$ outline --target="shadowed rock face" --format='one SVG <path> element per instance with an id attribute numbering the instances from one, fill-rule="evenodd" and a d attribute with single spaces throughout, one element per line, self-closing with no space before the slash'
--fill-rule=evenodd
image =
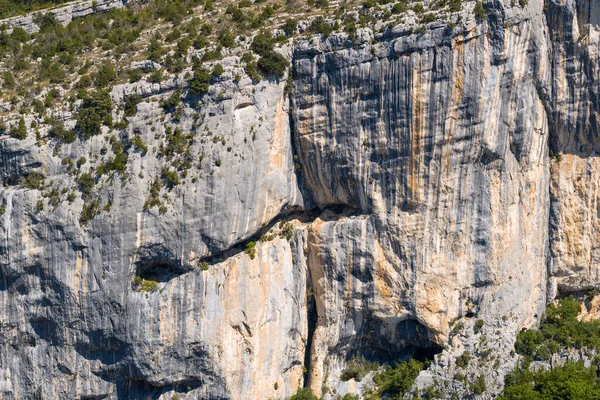
<path id="1" fill-rule="evenodd" d="M 460 396 L 466 389 L 454 381 L 456 357 L 464 351 L 482 352 L 482 334 L 499 361 L 466 372 L 485 375 L 490 394 L 500 391 L 504 374 L 515 364 L 511 352 L 516 332 L 537 322 L 546 302 L 560 291 L 600 288 L 597 250 L 598 220 L 596 147 L 598 12 L 589 2 L 551 2 L 545 11 L 541 1 L 531 0 L 524 9 L 501 1 L 490 3 L 486 20 L 476 23 L 469 11 L 458 29 L 433 28 L 423 35 L 393 29 L 375 40 L 370 29 L 360 29 L 353 43 L 342 33 L 327 38 L 298 39 L 290 53 L 294 82 L 289 98 L 283 82 L 265 81 L 253 86 L 246 78 L 238 88 L 226 80 L 213 86 L 206 102 L 196 108 L 186 104 L 178 126 L 195 137 L 190 150 L 198 170 L 166 194 L 166 213 L 144 209 L 153 181 L 169 164 L 152 145 L 156 137 L 173 134 L 165 128 L 164 112 L 157 101 L 185 83 L 183 79 L 155 84 L 139 83 L 116 86 L 111 94 L 115 102 L 134 92 L 145 98 L 124 132 L 109 132 L 127 141 L 137 134 L 151 147 L 146 155 L 128 148 L 127 177 L 104 178 L 94 186 L 102 202 L 111 206 L 83 226 L 78 219 L 85 202 L 80 198 L 42 211 L 35 209 L 42 192 L 14 184 L 34 169 L 59 188 L 73 182 L 50 146 L 36 147 L 32 139 L 19 141 L 3 136 L 0 141 L 0 196 L 5 211 L 0 217 L 0 387 L 1 398 L 170 398 L 175 392 L 197 399 L 287 398 L 305 383 L 317 393 L 328 387 L 343 395 L 361 385 L 338 380 L 350 356 L 358 353 L 381 362 L 437 354 L 431 366 L 416 381 L 420 389 L 440 381 Z M 98 153 L 106 145 L 102 136 L 62 146 L 72 159 Z M 133 282 L 135 276 L 158 283 L 149 292 Z M 477 318 L 485 321 L 481 333 L 472 330 Z M 249 240 L 258 241 L 253 250 L 243 251 Z"/>

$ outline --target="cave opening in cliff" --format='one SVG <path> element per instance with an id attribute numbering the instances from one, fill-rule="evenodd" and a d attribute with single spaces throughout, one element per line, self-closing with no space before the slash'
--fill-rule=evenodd
<path id="1" fill-rule="evenodd" d="M 167 282 L 189 271 L 178 263 L 174 263 L 168 260 L 152 260 L 137 264 L 136 270 L 136 276 L 148 281 Z"/>
<path id="2" fill-rule="evenodd" d="M 375 361 L 382 364 L 406 361 L 413 359 L 423 362 L 433 360 L 435 355 L 442 352 L 443 348 L 431 339 L 432 335 L 427 328 L 416 320 L 409 319 L 398 322 L 391 333 L 389 327 L 393 324 L 375 319 L 369 319 L 359 334 L 358 338 L 352 346 L 353 350 L 348 352 L 347 359 L 358 356 L 363 357 L 369 361 Z"/>

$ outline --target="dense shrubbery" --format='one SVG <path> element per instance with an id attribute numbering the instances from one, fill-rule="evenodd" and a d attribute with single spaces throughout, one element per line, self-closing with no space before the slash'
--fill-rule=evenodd
<path id="1" fill-rule="evenodd" d="M 353 379 L 359 382 L 371 371 L 376 370 L 380 365 L 376 362 L 369 362 L 363 357 L 353 357 L 348 363 L 345 370 L 341 374 L 340 378 L 343 382 L 352 379 Z"/>
<path id="2" fill-rule="evenodd" d="M 106 91 L 94 91 L 96 92 L 86 93 L 80 110 L 79 111 L 76 118 L 77 119 L 76 128 L 83 138 L 88 138 L 97 135 L 101 133 L 101 126 L 104 124 L 110 126 L 112 123 L 112 101 L 108 92 Z"/>
<path id="3" fill-rule="evenodd" d="M 580 302 L 573 298 L 563 298 L 558 303 L 548 306 L 545 316 L 538 330 L 524 330 L 519 333 L 515 345 L 515 351 L 524 356 L 522 363 L 511 373 L 506 376 L 502 400 L 557 400 L 561 399 L 582 400 L 600 400 L 600 381 L 597 376 L 598 364 L 600 360 L 597 356 L 590 368 L 586 368 L 582 362 L 567 361 L 563 366 L 558 366 L 549 371 L 541 370 L 534 372 L 529 369 L 530 363 L 534 360 L 548 360 L 554 354 L 561 350 L 568 351 L 572 349 L 594 349 L 600 352 L 600 320 L 590 321 L 578 321 L 577 317 L 581 310 Z"/>
<path id="4" fill-rule="evenodd" d="M 383 371 L 376 374 L 373 378 L 373 380 L 376 386 L 376 391 L 379 396 L 387 395 L 391 399 L 402 399 L 404 394 L 411 388 L 414 381 L 422 369 L 425 368 L 425 364 L 416 360 L 412 359 L 411 360 L 390 366 L 388 365 Z"/>
<path id="5" fill-rule="evenodd" d="M 285 57 L 274 51 L 274 46 L 277 40 L 267 33 L 261 32 L 255 36 L 251 45 L 251 49 L 260 56 L 260 57 L 257 63 L 258 71 L 265 77 L 274 76 L 278 78 L 282 78 L 289 65 Z"/>
<path id="6" fill-rule="evenodd" d="M 65 3 L 70 0 L 0 0 L 0 18 L 6 18 L 10 16 L 29 12 L 45 8 L 51 7 Z"/>
<path id="7" fill-rule="evenodd" d="M 519 333 L 515 345 L 516 352 L 529 358 L 547 359 L 560 348 L 588 348 L 600 351 L 600 320 L 586 322 L 576 320 L 580 310 L 580 303 L 572 298 L 564 298 L 559 301 L 557 305 L 552 304 L 547 308 L 545 317 L 540 326 L 539 330 L 525 330 Z"/>
<path id="8" fill-rule="evenodd" d="M 549 371 L 532 372 L 528 368 L 519 367 L 506 376 L 503 395 L 498 398 L 502 400 L 561 400 L 565 399 L 576 400 L 600 400 L 600 381 L 596 374 L 597 364 L 589 368 L 585 367 L 582 361 L 576 362 L 567 361 L 564 366 L 555 367 Z"/>
<path id="9" fill-rule="evenodd" d="M 301 388 L 288 400 L 319 400 L 317 396 L 314 395 L 312 391 L 308 388 Z"/>

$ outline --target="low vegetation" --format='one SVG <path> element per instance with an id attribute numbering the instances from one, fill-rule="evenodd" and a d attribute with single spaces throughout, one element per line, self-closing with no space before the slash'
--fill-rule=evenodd
<path id="1" fill-rule="evenodd" d="M 520 364 L 505 379 L 505 387 L 501 400 L 556 400 L 560 399 L 583 400 L 600 400 L 600 381 L 597 374 L 600 362 L 600 356 L 594 356 L 590 366 L 586 367 L 582 360 L 576 361 L 568 360 L 562 365 L 555 365 L 550 371 L 540 367 L 533 371 L 531 367 L 533 361 L 547 361 L 555 354 L 563 352 L 568 353 L 572 350 L 578 350 L 579 354 L 593 355 L 600 351 L 600 320 L 588 321 L 579 321 L 577 317 L 581 310 L 580 301 L 568 296 L 547 307 L 546 313 L 538 330 L 524 330 L 519 333 L 515 345 L 515 351 L 522 356 Z"/>

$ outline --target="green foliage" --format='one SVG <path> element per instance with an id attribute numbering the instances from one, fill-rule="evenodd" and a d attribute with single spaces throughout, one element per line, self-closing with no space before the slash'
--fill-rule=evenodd
<path id="1" fill-rule="evenodd" d="M 475 394 L 480 395 L 484 393 L 487 389 L 486 383 L 484 375 L 480 375 L 476 381 L 472 384 L 471 383 L 470 388 Z"/>
<path id="2" fill-rule="evenodd" d="M 373 378 L 373 380 L 377 388 L 377 393 L 381 396 L 387 395 L 390 399 L 397 400 L 402 399 L 404 394 L 411 388 L 420 371 L 425 367 L 424 363 L 411 359 L 411 360 L 390 366 L 386 366 L 385 370 L 376 374 Z"/>
<path id="3" fill-rule="evenodd" d="M 219 63 L 218 63 L 213 67 L 212 76 L 215 77 L 220 77 L 224 72 L 224 70 L 223 66 Z"/>
<path id="4" fill-rule="evenodd" d="M 281 28 L 285 33 L 288 36 L 295 34 L 297 30 L 298 24 L 297 20 L 292 18 L 288 18 L 282 26 Z"/>
<path id="5" fill-rule="evenodd" d="M 353 379 L 359 383 L 370 371 L 376 370 L 380 365 L 376 362 L 368 362 L 365 358 L 361 356 L 362 357 L 353 357 L 348 363 L 346 367 L 342 372 L 340 379 L 343 381 L 347 381 Z"/>
<path id="6" fill-rule="evenodd" d="M 36 189 L 38 190 L 42 188 L 44 184 L 44 176 L 36 171 L 32 171 L 20 178 L 20 184 L 24 187 L 30 189 Z"/>
<path id="7" fill-rule="evenodd" d="M 251 241 L 247 243 L 245 247 L 245 253 L 248 254 L 251 259 L 254 259 L 256 255 L 256 243 L 255 241 Z"/>
<path id="8" fill-rule="evenodd" d="M 223 47 L 227 48 L 231 48 L 235 46 L 235 41 L 233 36 L 230 32 L 224 31 L 219 34 L 219 42 Z"/>
<path id="9" fill-rule="evenodd" d="M 158 282 L 156 281 L 143 279 L 142 277 L 136 275 L 133 280 L 133 288 L 140 292 L 152 292 L 158 289 Z"/>
<path id="10" fill-rule="evenodd" d="M 475 324 L 474 327 L 474 333 L 477 334 L 481 331 L 484 325 L 484 321 L 480 319 L 478 319 Z"/>
<path id="11" fill-rule="evenodd" d="M 209 92 L 208 91 L 210 86 L 211 76 L 212 76 L 211 71 L 206 68 L 199 65 L 195 65 L 194 68 L 194 73 L 192 77 L 188 82 L 190 89 L 190 94 L 197 96 L 202 96 Z"/>
<path id="12" fill-rule="evenodd" d="M 0 18 L 6 18 L 13 15 L 17 15 L 26 13 L 38 10 L 45 8 L 52 7 L 60 4 L 65 3 L 70 0 L 0 0 Z"/>
<path id="13" fill-rule="evenodd" d="M 108 125 L 112 124 L 112 119 L 111 115 L 113 105 L 109 93 L 103 90 L 90 93 L 86 93 L 81 107 L 76 117 L 76 129 L 84 138 L 88 138 L 100 134 L 102 124 Z"/>
<path id="14" fill-rule="evenodd" d="M 469 351 L 468 350 L 463 352 L 463 354 L 456 359 L 456 366 L 460 368 L 466 368 L 468 365 L 472 357 Z"/>
<path id="15" fill-rule="evenodd" d="M 462 8 L 462 0 L 450 0 L 449 5 L 449 11 L 452 12 L 459 12 Z"/>
<path id="16" fill-rule="evenodd" d="M 165 182 L 166 186 L 170 189 L 176 186 L 180 183 L 179 174 L 178 176 L 177 172 L 165 167 L 161 172 L 161 176 Z"/>
<path id="17" fill-rule="evenodd" d="M 67 143 L 71 143 L 76 140 L 76 136 L 74 131 L 65 129 L 63 121 L 52 118 L 49 121 L 50 128 L 49 131 L 49 136 L 57 139 L 62 142 Z"/>
<path id="18" fill-rule="evenodd" d="M 310 31 L 320 34 L 324 36 L 328 36 L 333 32 L 333 28 L 331 24 L 327 23 L 322 16 L 318 16 L 312 20 L 310 25 L 309 28 Z"/>
<path id="19" fill-rule="evenodd" d="M 117 78 L 117 74 L 113 65 L 110 62 L 106 62 L 101 65 L 96 74 L 95 82 L 98 87 L 102 88 L 107 86 Z"/>
<path id="20" fill-rule="evenodd" d="M 294 230 L 294 225 L 290 222 L 283 222 L 283 220 L 280 224 L 281 231 L 280 236 L 287 239 L 288 241 L 292 239 Z"/>
<path id="21" fill-rule="evenodd" d="M 483 6 L 483 4 L 481 1 L 477 1 L 473 9 L 473 12 L 476 17 L 476 18 L 481 20 L 485 18 L 487 16 L 487 12 Z"/>
<path id="22" fill-rule="evenodd" d="M 13 73 L 10 71 L 6 71 L 3 76 L 4 84 L 4 88 L 7 89 L 12 89 L 16 86 L 16 82 Z"/>
<path id="23" fill-rule="evenodd" d="M 133 95 L 130 95 L 125 98 L 124 111 L 124 115 L 129 117 L 134 116 L 137 112 L 137 106 L 142 100 L 141 96 L 140 96 L 136 94 L 131 94 Z"/>
<path id="24" fill-rule="evenodd" d="M 79 176 L 78 181 L 79 189 L 82 193 L 85 196 L 89 196 L 91 194 L 95 184 L 95 180 L 93 176 L 89 173 L 83 173 Z"/>
<path id="25" fill-rule="evenodd" d="M 201 271 L 205 271 L 209 269 L 209 264 L 206 262 L 199 262 L 198 265 Z"/>
<path id="26" fill-rule="evenodd" d="M 271 51 L 262 56 L 258 61 L 257 65 L 260 73 L 265 77 L 273 76 L 277 78 L 282 78 L 290 64 L 288 62 L 281 54 Z"/>
<path id="27" fill-rule="evenodd" d="M 84 204 L 82 211 L 79 218 L 79 222 L 82 226 L 85 225 L 95 217 L 98 213 L 100 204 L 98 200 L 95 199 L 91 201 Z"/>
<path id="28" fill-rule="evenodd" d="M 600 381 L 596 374 L 597 365 L 593 365 L 589 368 L 585 367 L 582 361 L 576 362 L 568 361 L 562 366 L 555 367 L 549 371 L 544 370 L 533 372 L 526 368 L 520 366 L 506 376 L 504 392 L 498 400 L 561 400 L 565 399 L 574 400 L 600 400 Z"/>
<path id="29" fill-rule="evenodd" d="M 156 69 L 151 73 L 149 78 L 151 83 L 161 83 L 163 79 L 163 74 L 162 70 L 158 69 Z"/>
<path id="30" fill-rule="evenodd" d="M 311 389 L 307 388 L 301 388 L 292 396 L 291 396 L 289 400 L 319 400 L 317 396 L 314 395 Z"/>
<path id="31" fill-rule="evenodd" d="M 520 332 L 515 343 L 515 351 L 529 359 L 535 358 L 542 359 L 547 359 L 561 347 L 578 349 L 587 348 L 600 351 L 600 320 L 588 321 L 578 321 L 577 317 L 580 311 L 580 303 L 575 299 L 570 297 L 562 299 L 556 304 L 548 306 L 545 317 L 540 326 L 539 330 L 525 330 Z"/>
<path id="32" fill-rule="evenodd" d="M 21 117 L 18 123 L 12 126 L 9 132 L 9 135 L 13 138 L 21 140 L 23 140 L 27 138 L 27 129 L 25 124 L 24 117 Z"/>
<path id="33" fill-rule="evenodd" d="M 283 77 L 289 65 L 285 57 L 275 52 L 274 46 L 277 40 L 267 33 L 261 32 L 255 36 L 251 45 L 251 49 L 261 57 L 256 65 L 260 74 L 266 77 L 273 76 L 279 78 Z M 246 63 L 248 69 L 248 65 L 252 63 L 252 61 Z"/>
<path id="34" fill-rule="evenodd" d="M 132 143 L 134 147 L 137 151 L 139 151 L 144 154 L 147 153 L 148 149 L 147 145 L 142 140 L 141 136 L 137 135 L 135 135 L 132 139 Z"/>
<path id="35" fill-rule="evenodd" d="M 129 71 L 129 81 L 130 83 L 134 83 L 139 81 L 142 79 L 143 75 L 142 71 L 141 71 L 138 69 L 132 69 L 130 70 Z"/>
<path id="36" fill-rule="evenodd" d="M 394 14 L 398 14 L 405 13 L 407 10 L 407 6 L 405 2 L 404 1 L 400 1 L 392 6 L 392 8 L 391 12 Z"/>
<path id="37" fill-rule="evenodd" d="M 181 96 L 179 92 L 178 91 L 174 91 L 169 98 L 165 99 L 161 101 L 161 105 L 165 113 L 173 113 L 182 102 Z"/>

